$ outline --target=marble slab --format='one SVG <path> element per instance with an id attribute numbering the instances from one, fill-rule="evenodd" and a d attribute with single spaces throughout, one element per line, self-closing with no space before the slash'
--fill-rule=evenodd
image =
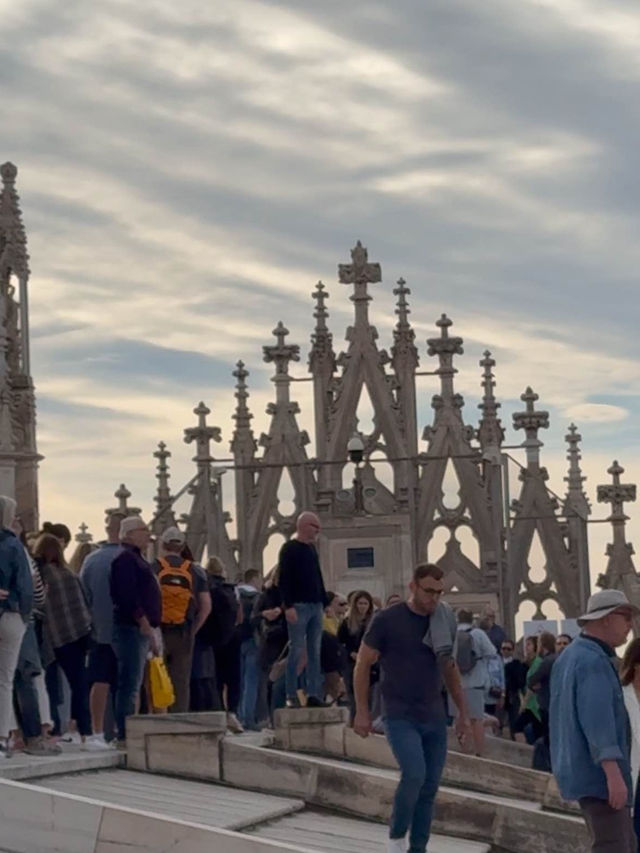
<path id="1" fill-rule="evenodd" d="M 86 799 L 64 797 L 34 786 L 11 781 L 3 780 L 0 784 L 0 842 L 5 849 L 17 853 L 93 853 L 102 817 L 103 805 Z"/>

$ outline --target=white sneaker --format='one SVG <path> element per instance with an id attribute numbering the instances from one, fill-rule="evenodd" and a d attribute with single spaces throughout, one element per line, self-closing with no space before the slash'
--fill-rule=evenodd
<path id="1" fill-rule="evenodd" d="M 406 837 L 395 839 L 387 838 L 387 853 L 405 853 L 408 849 L 408 845 Z"/>
<path id="2" fill-rule="evenodd" d="M 227 728 L 231 733 L 235 733 L 239 734 L 244 732 L 244 728 L 237 717 L 235 713 L 227 712 Z"/>
<path id="3" fill-rule="evenodd" d="M 111 744 L 106 742 L 103 732 L 99 734 L 94 734 L 87 737 L 83 745 L 82 744 L 83 749 L 91 751 L 108 750 L 112 749 Z"/>
<path id="4" fill-rule="evenodd" d="M 66 744 L 81 745 L 83 741 L 81 737 L 77 731 L 69 731 L 60 737 L 60 741 Z"/>

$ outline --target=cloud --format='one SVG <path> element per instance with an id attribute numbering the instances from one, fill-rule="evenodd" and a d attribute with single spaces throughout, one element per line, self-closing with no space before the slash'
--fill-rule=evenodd
<path id="1" fill-rule="evenodd" d="M 423 343 L 435 334 L 434 321 L 445 310 L 466 342 L 456 386 L 467 398 L 466 419 L 474 423 L 481 391 L 478 361 L 486 348 L 493 350 L 503 422 L 522 407 L 520 393 L 531 384 L 553 419 L 544 450 L 560 460 L 553 476 L 562 477 L 563 435 L 571 419 L 578 421 L 589 454 L 637 456 L 640 407 L 640 349 L 637 344 L 638 191 L 636 174 L 640 72 L 636 48 L 640 14 L 631 1 L 538 0 L 453 0 L 337 3 L 283 0 L 151 1 L 139 7 L 122 0 L 100 0 L 81 10 L 41 0 L 10 4 L 1 2 L 5 112 L 4 157 L 16 161 L 33 271 L 30 294 L 34 375 L 39 395 L 43 507 L 97 525 L 115 487 L 124 479 L 141 505 L 151 507 L 155 442 L 171 441 L 176 484 L 187 480 L 193 468 L 181 435 L 199 398 L 207 401 L 225 434 L 219 455 L 227 454 L 233 422 L 233 364 L 240 357 L 249 365 L 256 433 L 269 426 L 263 410 L 274 392 L 260 350 L 281 318 L 303 351 L 294 373 L 302 377 L 313 320 L 312 286 L 323 278 L 331 294 L 328 305 L 337 350 L 352 316 L 349 288 L 336 284 L 336 267 L 359 237 L 383 268 L 384 282 L 372 287 L 371 316 L 387 349 L 395 320 L 392 284 L 401 274 L 409 282 L 422 371 L 434 368 Z M 418 379 L 420 423 L 429 422 L 436 378 Z M 312 432 L 311 386 L 302 382 L 292 387 L 302 406 L 301 424 Z"/>
<path id="2" fill-rule="evenodd" d="M 609 423 L 623 420 L 630 414 L 627 410 L 619 406 L 615 406 L 604 404 L 587 403 L 568 408 L 565 412 L 565 415 L 581 422 L 586 422 Z"/>

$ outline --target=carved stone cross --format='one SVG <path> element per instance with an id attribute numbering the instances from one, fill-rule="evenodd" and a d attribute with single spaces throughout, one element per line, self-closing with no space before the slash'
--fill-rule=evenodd
<path id="1" fill-rule="evenodd" d="M 610 518 L 613 521 L 626 521 L 627 517 L 624 512 L 624 502 L 635 502 L 636 498 L 636 488 L 635 484 L 623 484 L 620 480 L 620 475 L 623 474 L 625 469 L 615 460 L 607 472 L 612 476 L 613 484 L 599 485 L 597 489 L 597 499 L 599 503 L 609 503 L 612 507 L 612 512 Z"/>
<path id="2" fill-rule="evenodd" d="M 88 531 L 88 527 L 84 522 L 79 525 L 79 533 L 75 537 L 75 541 L 81 544 L 90 543 L 93 539 L 92 535 Z"/>

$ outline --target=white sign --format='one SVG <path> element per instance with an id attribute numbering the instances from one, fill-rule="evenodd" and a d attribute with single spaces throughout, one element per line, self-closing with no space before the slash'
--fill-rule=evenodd
<path id="1" fill-rule="evenodd" d="M 523 622 L 523 629 L 524 637 L 537 636 L 544 632 L 548 632 L 556 636 L 558 632 L 558 624 L 556 620 L 532 620 Z"/>
<path id="2" fill-rule="evenodd" d="M 560 623 L 560 632 L 569 635 L 573 639 L 579 635 L 581 630 L 578 624 L 576 619 L 563 619 Z"/>

